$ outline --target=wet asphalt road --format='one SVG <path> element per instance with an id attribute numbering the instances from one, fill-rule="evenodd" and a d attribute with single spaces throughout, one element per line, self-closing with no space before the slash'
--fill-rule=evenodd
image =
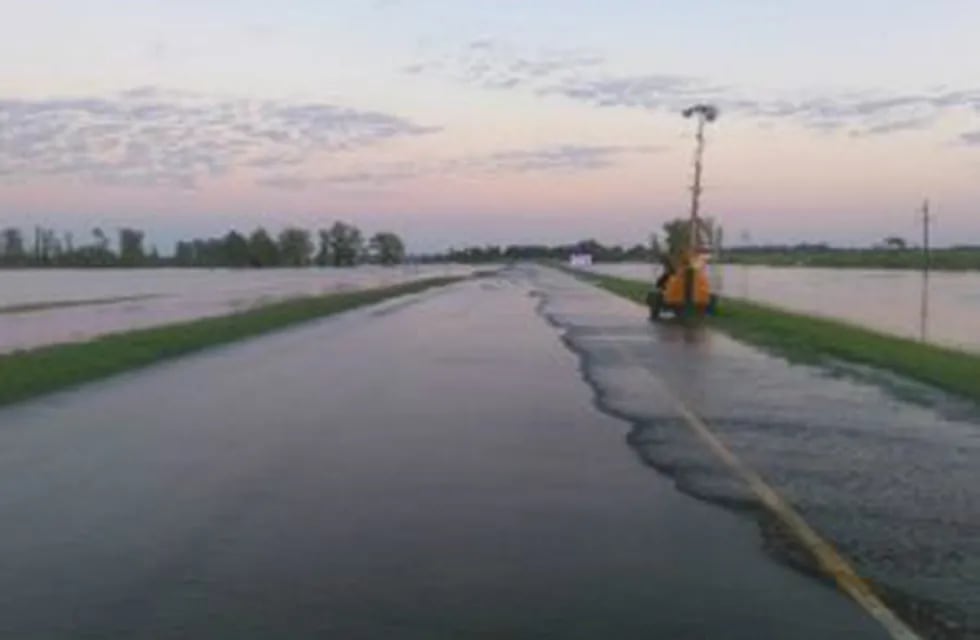
<path id="1" fill-rule="evenodd" d="M 727 447 L 785 496 L 814 528 L 838 547 L 860 574 L 872 581 L 889 604 L 930 638 L 980 638 L 980 408 L 881 372 L 841 364 L 825 369 L 791 364 L 735 342 L 717 333 L 670 324 L 646 325 L 637 321 L 637 306 L 547 271 L 531 275 L 543 298 L 542 313 L 563 332 L 567 345 L 578 354 L 602 409 L 631 423 L 629 442 L 644 462 L 670 475 L 684 493 L 747 513 L 760 511 L 756 498 L 686 429 L 668 399 L 651 386 L 651 375 L 705 419 Z M 784 536 L 767 535 L 767 549 L 782 560 L 811 571 L 815 564 Z"/>
<path id="2" fill-rule="evenodd" d="M 669 437 L 624 368 L 602 352 L 597 332 L 635 346 L 653 343 L 635 309 L 554 272 L 524 267 L 499 278 L 469 282 L 222 349 L 0 411 L 0 636 L 23 638 L 187 638 L 318 637 L 339 638 L 883 638 L 877 624 L 835 590 L 772 559 L 762 546 L 752 514 L 720 508 L 676 490 L 737 492 L 714 469 L 708 455 Z M 653 418 L 631 422 L 610 416 L 608 402 Z M 718 408 L 695 386 L 709 414 Z M 648 467 L 653 456 L 674 477 Z M 668 339 L 655 348 L 681 349 Z"/>

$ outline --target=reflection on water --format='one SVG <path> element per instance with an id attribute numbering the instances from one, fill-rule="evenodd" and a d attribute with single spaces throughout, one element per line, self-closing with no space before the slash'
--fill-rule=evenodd
<path id="1" fill-rule="evenodd" d="M 968 349 L 980 352 L 980 272 L 932 272 L 926 275 L 919 271 L 901 270 L 847 269 L 721 265 L 717 281 L 723 294 L 757 301 L 808 314 L 838 318 L 904 337 Z M 650 264 L 605 264 L 592 267 L 597 271 L 645 280 L 649 280 Z"/>
<path id="2" fill-rule="evenodd" d="M 229 313 L 291 297 L 317 295 L 346 290 L 385 286 L 420 278 L 471 273 L 471 267 L 456 265 L 410 265 L 396 268 L 366 266 L 350 269 L 282 269 L 260 270 L 198 269 L 110 269 L 74 270 L 56 269 L 0 271 L 0 308 L 36 309 L 29 312 L 0 314 L 0 353 L 60 342 L 80 341 L 108 333 L 148 327 Z"/>
<path id="3" fill-rule="evenodd" d="M 662 323 L 655 325 L 659 339 L 666 343 L 681 343 L 698 347 L 700 352 L 710 349 L 711 333 L 705 330 L 704 323 L 694 320 L 687 320 L 683 322 L 676 322 Z"/>
<path id="4" fill-rule="evenodd" d="M 920 334 L 919 332 L 920 341 L 925 342 L 928 340 L 929 297 L 929 272 L 925 270 L 922 274 L 920 301 Z"/>

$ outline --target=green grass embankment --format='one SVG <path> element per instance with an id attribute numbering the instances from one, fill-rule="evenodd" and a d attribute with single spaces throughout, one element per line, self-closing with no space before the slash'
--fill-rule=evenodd
<path id="1" fill-rule="evenodd" d="M 718 315 L 709 320 L 711 327 L 723 331 L 737 340 L 757 346 L 795 362 L 819 364 L 832 360 L 850 362 L 888 371 L 980 403 L 980 355 L 964 352 L 889 335 L 841 321 L 798 314 L 751 302 L 726 298 L 720 303 Z M 613 293 L 643 304 L 650 285 L 645 282 L 598 274 L 584 274 L 579 271 L 577 275 Z"/>
<path id="2" fill-rule="evenodd" d="M 210 347 L 229 343 L 399 296 L 416 293 L 462 280 L 457 277 L 439 277 L 378 288 L 313 297 L 296 298 L 227 315 L 108 335 L 83 343 L 55 345 L 0 355 L 0 406 L 5 405 L 195 352 Z"/>
<path id="3" fill-rule="evenodd" d="M 830 249 L 821 251 L 757 250 L 732 249 L 724 254 L 723 263 L 730 264 L 760 265 L 767 266 L 883 269 L 900 269 L 921 270 L 924 263 L 924 257 L 920 249 Z M 980 248 L 941 248 L 931 250 L 929 261 L 931 269 L 941 271 L 965 271 L 980 270 Z"/>

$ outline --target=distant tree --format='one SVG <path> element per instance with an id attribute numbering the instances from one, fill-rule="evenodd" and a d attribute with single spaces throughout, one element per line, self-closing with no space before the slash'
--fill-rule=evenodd
<path id="1" fill-rule="evenodd" d="M 314 246 L 308 231 L 300 228 L 290 227 L 281 231 L 278 238 L 278 246 L 281 264 L 285 266 L 297 267 L 308 266 L 310 262 L 310 256 L 314 250 Z"/>
<path id="2" fill-rule="evenodd" d="M 101 228 L 97 227 L 92 230 L 92 234 L 95 240 L 95 245 L 98 250 L 109 252 L 109 241 L 108 237 Z"/>
<path id="3" fill-rule="evenodd" d="M 61 244 L 54 230 L 39 226 L 36 226 L 34 230 L 33 264 L 41 266 L 54 264 L 60 258 L 61 250 Z"/>
<path id="4" fill-rule="evenodd" d="M 626 249 L 623 255 L 623 259 L 629 261 L 640 262 L 645 261 L 649 261 L 651 253 L 649 248 L 641 244 L 636 244 Z"/>
<path id="5" fill-rule="evenodd" d="M 578 254 L 587 254 L 596 260 L 601 260 L 607 251 L 603 245 L 594 239 L 589 239 L 578 242 L 575 246 L 574 252 Z"/>
<path id="6" fill-rule="evenodd" d="M 652 260 L 658 259 L 661 257 L 663 250 L 661 247 L 660 240 L 656 233 L 652 233 L 650 237 L 650 256 Z"/>
<path id="7" fill-rule="evenodd" d="M 689 220 L 681 218 L 677 218 L 663 224 L 664 239 L 666 246 L 666 251 L 669 255 L 674 256 L 679 255 L 685 248 L 689 246 L 690 230 Z"/>
<path id="8" fill-rule="evenodd" d="M 145 234 L 141 231 L 130 228 L 121 228 L 119 231 L 119 254 L 120 263 L 124 266 L 137 266 L 143 264 L 145 260 L 145 256 L 143 244 Z"/>
<path id="9" fill-rule="evenodd" d="M 334 266 L 352 266 L 357 264 L 363 252 L 363 236 L 357 227 L 341 222 L 336 222 L 327 233 L 327 240 L 329 255 Z"/>
<path id="10" fill-rule="evenodd" d="M 194 252 L 192 243 L 185 241 L 178 241 L 175 247 L 174 256 L 174 261 L 177 266 L 192 266 L 194 263 Z"/>
<path id="11" fill-rule="evenodd" d="M 110 242 L 108 237 L 101 228 L 96 227 L 92 230 L 93 242 L 91 246 L 81 248 L 76 253 L 76 260 L 83 266 L 107 266 L 112 265 L 115 261 L 115 257 L 110 248 Z"/>
<path id="12" fill-rule="evenodd" d="M 889 236 L 884 239 L 883 244 L 885 248 L 897 250 L 902 250 L 907 248 L 907 243 L 903 238 L 896 236 Z"/>
<path id="13" fill-rule="evenodd" d="M 3 263 L 10 265 L 19 265 L 24 263 L 26 259 L 26 252 L 24 239 L 21 230 L 13 227 L 4 228 L 0 234 L 0 238 Z"/>
<path id="14" fill-rule="evenodd" d="M 269 235 L 262 227 L 254 231 L 249 238 L 248 243 L 249 247 L 250 263 L 256 267 L 270 267 L 279 265 L 279 251 L 277 245 Z"/>
<path id="15" fill-rule="evenodd" d="M 222 264 L 226 266 L 237 267 L 248 267 L 251 263 L 251 259 L 249 241 L 246 237 L 236 231 L 232 231 L 225 235 L 222 241 Z"/>
<path id="16" fill-rule="evenodd" d="M 664 223 L 663 229 L 667 251 L 669 255 L 676 256 L 689 247 L 691 238 L 691 221 L 686 218 L 677 218 Z M 723 237 L 722 227 L 711 217 L 699 218 L 699 224 L 697 230 L 697 245 L 703 249 L 714 247 L 720 247 Z"/>
<path id="17" fill-rule="evenodd" d="M 401 239 L 397 234 L 390 232 L 378 232 L 371 239 L 369 243 L 372 255 L 380 263 L 386 265 L 393 265 L 403 263 L 405 255 L 405 248 Z"/>
<path id="18" fill-rule="evenodd" d="M 44 260 L 44 264 L 56 264 L 60 259 L 63 248 L 57 233 L 54 229 L 42 229 L 42 241 Z"/>
<path id="19" fill-rule="evenodd" d="M 327 266 L 333 263 L 331 252 L 331 238 L 330 231 L 321 229 L 317 232 L 318 238 L 318 249 L 314 259 L 315 264 L 322 266 Z"/>

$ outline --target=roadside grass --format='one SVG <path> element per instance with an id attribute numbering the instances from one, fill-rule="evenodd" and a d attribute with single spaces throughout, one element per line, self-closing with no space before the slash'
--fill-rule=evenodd
<path id="1" fill-rule="evenodd" d="M 964 352 L 889 335 L 841 321 L 799 314 L 748 301 L 726 298 L 720 302 L 718 315 L 709 320 L 711 327 L 722 331 L 740 341 L 751 344 L 792 361 L 813 364 L 824 364 L 831 360 L 850 362 L 888 371 L 980 403 L 980 355 Z M 575 275 L 618 295 L 643 304 L 650 285 L 645 282 L 606 275 L 571 272 Z"/>
<path id="2" fill-rule="evenodd" d="M 108 335 L 80 343 L 54 345 L 0 355 L 0 407 L 48 393 L 224 344 L 263 334 L 341 312 L 460 281 L 463 277 L 438 277 L 384 287 L 312 297 L 296 298 L 227 315 Z"/>
<path id="3" fill-rule="evenodd" d="M 746 264 L 750 265 L 849 268 L 906 269 L 919 270 L 924 266 L 923 252 L 917 248 L 900 249 L 840 249 L 818 250 L 735 250 L 727 251 L 722 262 L 729 264 Z M 940 248 L 931 250 L 929 260 L 931 269 L 943 271 L 961 271 L 980 270 L 980 248 Z"/>

